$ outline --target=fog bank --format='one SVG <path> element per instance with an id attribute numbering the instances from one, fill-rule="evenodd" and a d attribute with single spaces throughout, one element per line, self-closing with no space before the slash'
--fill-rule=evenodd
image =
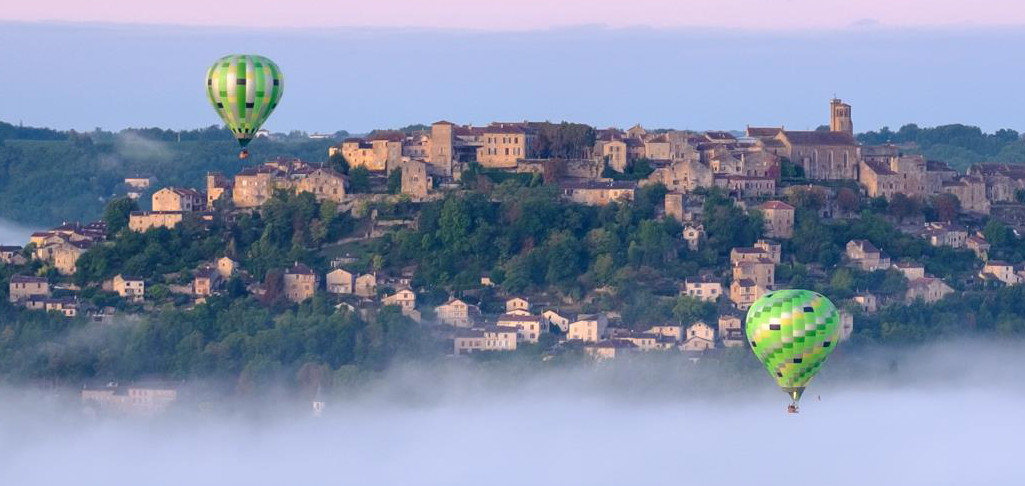
<path id="1" fill-rule="evenodd" d="M 8 395 L 0 409 L 0 484 L 190 485 L 195 484 L 311 485 L 548 485 L 827 484 L 834 485 L 911 484 L 1018 484 L 1025 469 L 1017 457 L 1025 422 L 1020 412 L 1025 392 L 1015 372 L 1025 365 L 1021 344 L 958 343 L 903 352 L 871 350 L 831 362 L 809 390 L 799 416 L 784 414 L 785 397 L 771 386 L 765 373 L 730 379 L 707 367 L 696 373 L 677 361 L 641 359 L 631 363 L 569 366 L 526 374 L 523 368 L 474 370 L 459 366 L 404 367 L 367 386 L 331 398 L 327 413 L 319 420 L 285 410 L 278 414 L 205 413 L 141 420 L 86 420 L 34 394 Z M 707 384 L 698 376 L 720 377 L 729 384 L 706 394 Z"/>
<path id="2" fill-rule="evenodd" d="M 7 220 L 0 217 L 0 245 L 15 245 L 22 246 L 27 243 L 30 236 L 35 230 Z"/>

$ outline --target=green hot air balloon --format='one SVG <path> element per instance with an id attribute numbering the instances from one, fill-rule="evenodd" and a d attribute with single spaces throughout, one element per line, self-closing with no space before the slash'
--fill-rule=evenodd
<path id="1" fill-rule="evenodd" d="M 793 400 L 788 411 L 797 413 L 797 404 L 806 387 L 836 346 L 839 336 L 839 315 L 835 306 L 823 295 L 808 290 L 781 290 L 768 293 L 756 301 L 748 312 L 746 322 L 746 335 L 752 350 L 778 384 Z"/>
<path id="2" fill-rule="evenodd" d="M 229 55 L 217 60 L 208 71 L 206 83 L 209 100 L 221 118 L 233 133 L 242 148 L 239 158 L 244 158 L 249 154 L 245 148 L 265 121 L 277 106 L 283 93 L 284 83 L 282 72 L 275 63 L 268 58 L 256 55 Z"/>

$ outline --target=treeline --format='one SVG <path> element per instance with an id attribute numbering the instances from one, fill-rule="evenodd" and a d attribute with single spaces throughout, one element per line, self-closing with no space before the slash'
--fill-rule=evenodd
<path id="1" fill-rule="evenodd" d="M 886 127 L 878 131 L 871 131 L 857 135 L 858 140 L 863 144 L 876 145 L 887 144 L 908 145 L 911 152 L 920 153 L 928 159 L 946 162 L 961 170 L 974 163 L 986 162 L 1025 163 L 1025 143 L 1017 131 L 1009 129 L 1001 129 L 992 134 L 986 133 L 977 127 L 958 124 L 938 126 L 931 128 L 922 128 L 915 124 L 907 124 L 895 132 Z"/>
<path id="2" fill-rule="evenodd" d="M 0 213 L 7 219 L 35 226 L 53 225 L 70 220 L 89 220 L 98 218 L 107 200 L 117 193 L 124 194 L 123 179 L 127 176 L 143 175 L 157 178 L 154 189 L 170 185 L 203 188 L 208 170 L 233 174 L 254 161 L 295 157 L 310 161 L 326 160 L 331 140 L 312 140 L 302 137 L 282 141 L 260 138 L 250 144 L 251 159 L 238 160 L 238 146 L 228 131 L 215 128 L 182 132 L 183 142 L 176 141 L 178 132 L 156 129 L 130 129 L 118 133 L 100 132 L 85 133 L 41 131 L 37 133 L 15 128 L 15 133 L 21 135 L 0 141 Z M 148 198 L 143 198 L 143 210 L 149 205 Z"/>

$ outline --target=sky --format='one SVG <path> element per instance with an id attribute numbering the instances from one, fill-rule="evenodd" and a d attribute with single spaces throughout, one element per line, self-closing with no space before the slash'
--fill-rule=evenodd
<path id="1" fill-rule="evenodd" d="M 494 30 L 521 30 L 592 24 L 616 27 L 716 27 L 783 30 L 800 29 L 832 29 L 853 26 L 880 25 L 896 27 L 987 25 L 1025 25 L 1025 11 L 1018 0 L 868 0 L 715 0 L 642 0 L 620 1 L 570 0 L 373 0 L 291 0 L 287 1 L 221 0 L 214 3 L 202 0 L 181 0 L 170 2 L 127 0 L 35 0 L 22 2 L 10 1 L 0 11 L 0 19 L 26 21 L 149 23 L 212 26 L 289 27 L 416 27 Z"/>
<path id="2" fill-rule="evenodd" d="M 927 127 L 960 122 L 992 131 L 1005 127 L 1025 131 L 1020 107 L 1025 106 L 1025 65 L 1017 61 L 1025 48 L 1025 26 L 1010 26 L 1025 8 L 991 0 L 980 0 L 959 19 L 941 16 L 955 2 L 931 1 L 912 16 L 906 2 L 891 2 L 893 9 L 878 9 L 878 22 L 860 22 L 873 8 L 836 20 L 839 29 L 814 29 L 787 23 L 748 27 L 742 20 L 767 1 L 746 4 L 736 0 L 718 9 L 737 8 L 737 15 L 716 15 L 729 21 L 727 28 L 681 27 L 690 16 L 663 28 L 680 11 L 704 16 L 707 9 L 661 7 L 649 0 L 634 2 L 629 14 L 606 16 L 617 7 L 581 10 L 581 16 L 560 16 L 562 2 L 542 10 L 536 2 L 520 2 L 534 21 L 515 31 L 502 28 L 506 13 L 490 11 L 502 2 L 474 2 L 482 7 L 458 9 L 459 15 L 415 17 L 416 28 L 404 28 L 403 16 L 422 8 L 420 1 L 398 10 L 388 1 L 341 9 L 335 1 L 317 6 L 307 0 L 308 9 L 289 1 L 295 20 L 277 10 L 284 1 L 252 9 L 264 18 L 250 25 L 234 15 L 188 17 L 207 8 L 178 8 L 190 2 L 148 2 L 145 9 L 113 1 L 99 2 L 20 2 L 0 10 L 0 24 L 0 54 L 6 75 L 0 76 L 0 121 L 78 130 L 154 127 L 188 129 L 221 123 L 206 100 L 203 81 L 210 63 L 228 53 L 261 53 L 276 61 L 285 73 L 285 96 L 265 127 L 273 131 L 333 132 L 344 129 L 354 133 L 442 120 L 479 125 L 498 120 L 576 121 L 598 126 L 743 130 L 746 125 L 781 125 L 791 129 L 813 129 L 828 122 L 828 100 L 835 95 L 851 103 L 857 132 L 914 123 Z M 486 13 L 493 21 L 486 30 L 465 30 L 440 21 L 461 22 Z M 808 7 L 805 17 L 849 12 L 851 2 L 821 2 L 836 8 Z M 332 24 L 330 12 L 361 12 L 347 19 L 349 27 L 293 27 L 302 24 Z M 629 19 L 646 11 L 634 27 L 602 26 L 603 20 Z M 389 8 L 399 16 L 378 22 L 367 12 Z M 449 0 L 434 4 L 447 13 L 463 4 Z M 226 28 L 186 24 L 202 23 L 234 23 Z M 217 3 L 218 9 L 237 12 L 229 1 Z M 994 12 L 1005 12 L 998 18 L 984 17 Z"/>

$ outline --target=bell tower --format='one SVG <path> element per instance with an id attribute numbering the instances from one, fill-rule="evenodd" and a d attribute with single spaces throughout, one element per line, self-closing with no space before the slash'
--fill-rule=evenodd
<path id="1" fill-rule="evenodd" d="M 844 132 L 854 136 L 853 125 L 851 114 L 851 106 L 843 102 L 841 99 L 833 98 L 830 104 L 831 110 L 830 127 L 830 131 L 835 132 Z"/>

